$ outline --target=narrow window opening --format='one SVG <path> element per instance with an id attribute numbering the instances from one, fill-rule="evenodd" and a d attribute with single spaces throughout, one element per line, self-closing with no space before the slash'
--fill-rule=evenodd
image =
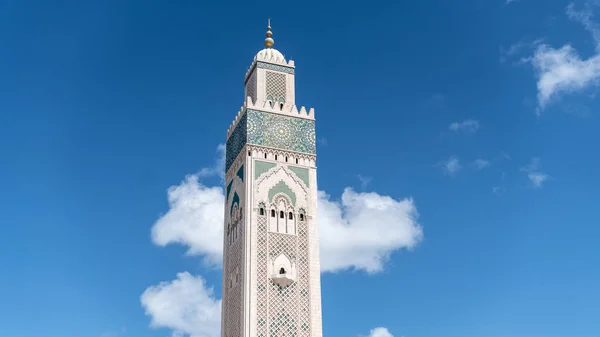
<path id="1" fill-rule="evenodd" d="M 248 156 L 251 156 L 251 151 L 248 151 Z"/>
<path id="2" fill-rule="evenodd" d="M 275 160 L 279 159 L 278 158 L 278 155 L 275 155 Z"/>
<path id="3" fill-rule="evenodd" d="M 293 218 L 293 213 L 291 212 L 290 211 L 288 217 L 291 221 Z"/>
<path id="4" fill-rule="evenodd" d="M 261 216 L 264 215 L 264 209 L 262 207 L 259 209 L 259 213 Z"/>
<path id="5" fill-rule="evenodd" d="M 304 215 L 302 214 L 300 214 L 300 221 L 304 221 Z"/>
<path id="6" fill-rule="evenodd" d="M 264 156 L 265 159 L 267 159 L 267 153 L 265 153 Z"/>
<path id="7" fill-rule="evenodd" d="M 282 103 L 280 103 L 280 110 L 282 110 L 284 106 L 284 104 Z"/>
<path id="8" fill-rule="evenodd" d="M 296 164 L 298 164 L 298 159 L 295 160 Z"/>
<path id="9" fill-rule="evenodd" d="M 275 217 L 276 215 L 275 214 L 275 210 L 271 210 L 271 217 Z"/>
<path id="10" fill-rule="evenodd" d="M 285 270 L 282 266 L 282 268 L 280 268 L 279 273 L 281 275 L 285 274 Z"/>
<path id="11" fill-rule="evenodd" d="M 288 157 L 286 155 L 285 160 L 285 162 L 288 162 Z"/>
<path id="12" fill-rule="evenodd" d="M 282 218 L 283 220 L 284 216 L 284 212 L 282 211 L 280 211 L 280 218 Z"/>

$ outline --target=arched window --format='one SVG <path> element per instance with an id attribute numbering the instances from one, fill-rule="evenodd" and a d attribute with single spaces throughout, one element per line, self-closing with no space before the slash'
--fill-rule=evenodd
<path id="1" fill-rule="evenodd" d="M 275 155 L 275 160 L 279 159 L 278 158 L 278 155 Z"/>
<path id="2" fill-rule="evenodd" d="M 304 221 L 304 214 L 300 214 L 300 221 Z"/>
<path id="3" fill-rule="evenodd" d="M 288 157 L 286 155 L 285 160 L 285 162 L 288 162 Z"/>
<path id="4" fill-rule="evenodd" d="M 293 218 L 293 213 L 291 212 L 289 212 L 288 217 L 289 220 L 292 220 Z"/>
<path id="5" fill-rule="evenodd" d="M 297 165 L 298 163 L 299 162 L 297 158 L 296 158 L 295 162 L 296 162 Z"/>
<path id="6" fill-rule="evenodd" d="M 265 153 L 264 156 L 265 159 L 267 159 L 267 153 Z"/>
<path id="7" fill-rule="evenodd" d="M 284 216 L 284 212 L 282 211 L 280 211 L 280 218 L 282 218 L 283 220 Z"/>
<path id="8" fill-rule="evenodd" d="M 271 217 L 275 217 L 276 215 L 275 210 L 271 210 Z"/>
<path id="9" fill-rule="evenodd" d="M 285 274 L 285 270 L 282 266 L 282 268 L 280 268 L 279 273 L 281 275 Z"/>
<path id="10" fill-rule="evenodd" d="M 263 216 L 264 214 L 264 209 L 261 207 L 259 210 L 259 215 Z"/>

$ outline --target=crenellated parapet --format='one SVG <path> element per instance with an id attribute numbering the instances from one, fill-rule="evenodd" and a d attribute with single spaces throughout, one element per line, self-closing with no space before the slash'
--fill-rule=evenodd
<path id="1" fill-rule="evenodd" d="M 266 109 L 252 105 L 249 99 L 244 107 L 243 106 L 230 127 L 226 144 L 226 172 L 242 151 L 245 145 L 249 144 L 283 150 L 313 155 L 316 154 L 316 142 L 314 113 L 312 108 L 308 114 L 304 108 L 298 114 L 282 113 L 274 113 L 272 109 Z M 304 114 L 307 118 L 297 118 L 300 113 Z M 309 114 L 312 118 L 308 118 Z"/>
<path id="2" fill-rule="evenodd" d="M 314 108 L 310 108 L 307 112 L 306 107 L 302 106 L 299 111 L 295 104 L 286 103 L 282 104 L 276 104 L 266 100 L 261 103 L 263 104 L 253 104 L 251 97 L 247 97 L 245 104 L 241 106 L 230 126 L 227 131 L 227 140 L 231 135 L 231 134 L 235 129 L 241 118 L 247 109 L 258 110 L 269 113 L 298 118 L 313 120 L 315 119 Z"/>

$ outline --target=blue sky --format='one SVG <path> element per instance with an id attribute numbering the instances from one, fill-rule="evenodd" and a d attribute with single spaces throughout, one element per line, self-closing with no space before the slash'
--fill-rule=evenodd
<path id="1" fill-rule="evenodd" d="M 329 263 L 322 274 L 324 336 L 423 337 L 533 337 L 598 336 L 597 316 L 600 311 L 600 218 L 597 213 L 600 130 L 597 95 L 600 78 L 600 16 L 599 4 L 584 1 L 498 0 L 363 2 L 237 2 L 207 3 L 200 1 L 8 1 L 0 1 L 0 172 L 5 193 L 0 195 L 2 235 L 0 250 L 0 336 L 122 337 L 131 336 L 169 336 L 174 332 L 200 337 L 216 337 L 218 317 L 185 316 L 185 312 L 217 312 L 221 292 L 218 247 L 211 245 L 220 232 L 215 222 L 197 220 L 221 204 L 220 145 L 243 100 L 243 77 L 263 42 L 267 17 L 271 16 L 276 48 L 296 62 L 297 102 L 316 109 L 319 182 L 324 232 L 345 237 L 346 246 L 324 246 Z M 384 235 L 368 245 L 354 234 L 369 225 Z M 357 244 L 364 248 L 368 264 L 350 253 Z M 372 221 L 365 223 L 351 217 L 351 213 L 368 214 Z M 384 206 L 385 212 L 374 211 L 368 203 Z M 191 210 L 180 206 L 191 199 Z"/>

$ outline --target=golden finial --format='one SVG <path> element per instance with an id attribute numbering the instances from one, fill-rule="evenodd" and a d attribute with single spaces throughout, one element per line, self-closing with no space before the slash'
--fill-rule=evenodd
<path id="1" fill-rule="evenodd" d="M 270 17 L 268 20 L 268 25 L 267 29 L 266 38 L 264 42 L 265 47 L 270 48 L 274 45 L 274 40 L 272 39 L 272 35 L 270 23 Z"/>

